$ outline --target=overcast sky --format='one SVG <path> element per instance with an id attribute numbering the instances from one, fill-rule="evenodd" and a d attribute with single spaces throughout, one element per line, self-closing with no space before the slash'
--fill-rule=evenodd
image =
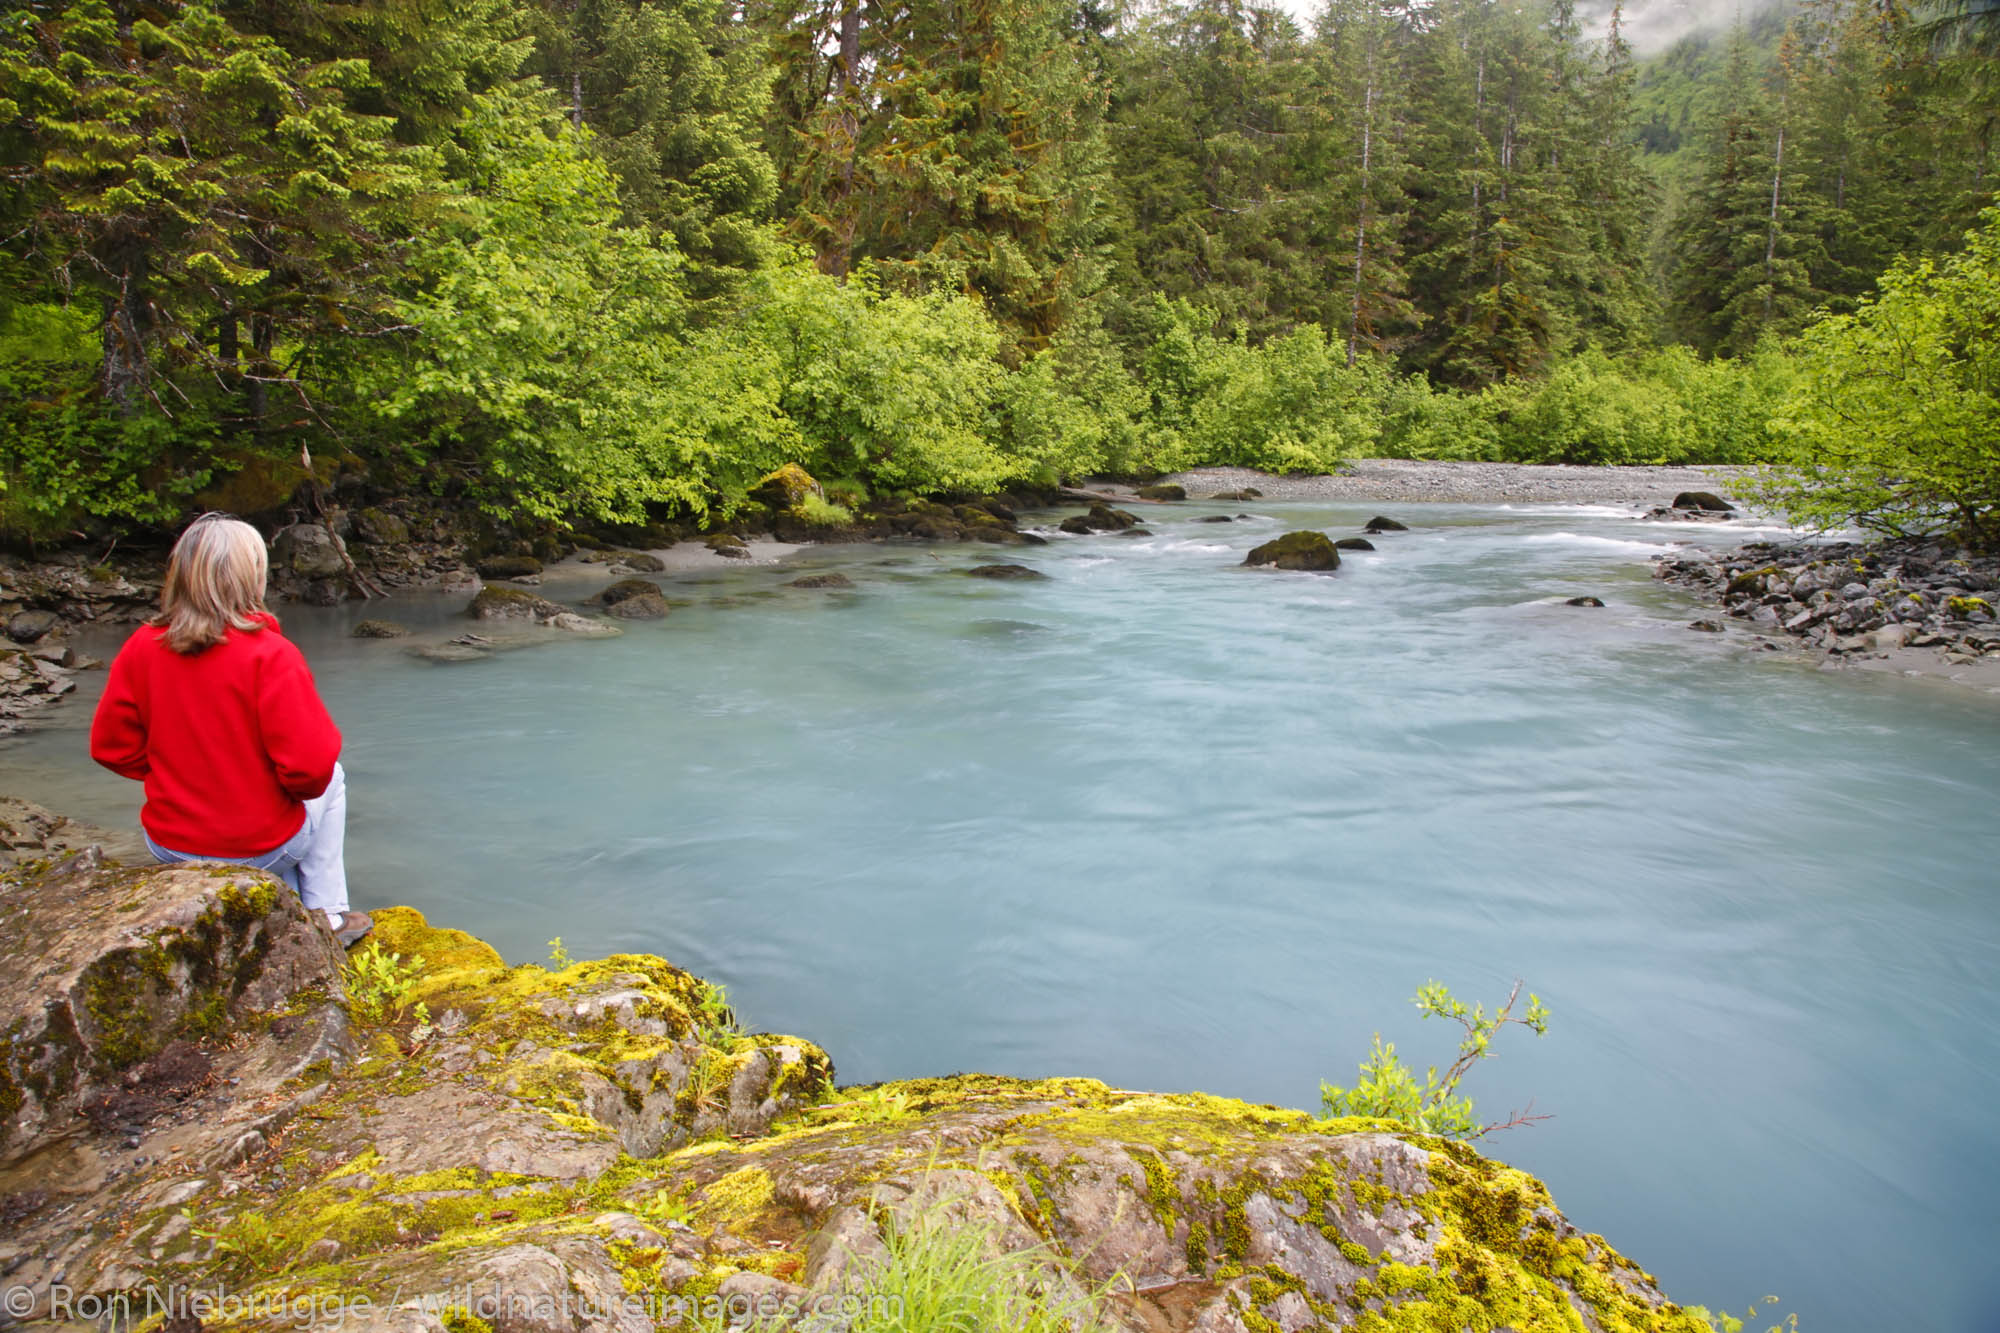
<path id="1" fill-rule="evenodd" d="M 1641 56 L 1659 52 L 1689 32 L 1704 29 L 1717 31 L 1727 28 L 1740 9 L 1745 14 L 1779 0 L 1627 0 L 1624 16 L 1626 36 Z M 1579 10 L 1592 32 L 1600 31 L 1611 10 L 1610 0 L 1579 0 Z M 1274 0 L 1307 27 L 1324 0 Z"/>

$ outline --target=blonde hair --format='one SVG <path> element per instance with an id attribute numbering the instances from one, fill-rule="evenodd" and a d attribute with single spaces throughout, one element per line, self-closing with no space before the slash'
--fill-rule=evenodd
<path id="1" fill-rule="evenodd" d="M 160 612 L 148 623 L 165 628 L 167 645 L 176 653 L 193 654 L 226 639 L 228 630 L 253 631 L 264 629 L 264 594 L 268 573 L 268 558 L 263 538 L 252 525 L 222 513 L 204 513 L 190 524 L 173 547 L 161 592 Z"/>

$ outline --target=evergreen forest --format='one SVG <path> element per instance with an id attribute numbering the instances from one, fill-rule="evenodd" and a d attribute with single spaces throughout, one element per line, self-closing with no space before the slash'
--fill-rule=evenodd
<path id="1" fill-rule="evenodd" d="M 722 522 L 776 468 L 796 462 L 849 497 L 967 493 L 1216 463 L 1315 472 L 1359 456 L 1601 463 L 1769 462 L 1765 494 L 1804 520 L 1992 538 L 2000 486 L 2000 212 L 1992 212 L 2000 52 L 1990 13 L 1879 0 L 1796 0 L 1637 57 L 1619 8 L 1584 16 L 1570 0 L 1329 0 L 1310 18 L 1231 0 L 616 0 L 6 0 L 0 28 L 0 537 L 28 543 L 168 526 L 198 507 L 254 512 L 343 474 L 546 523 Z"/>

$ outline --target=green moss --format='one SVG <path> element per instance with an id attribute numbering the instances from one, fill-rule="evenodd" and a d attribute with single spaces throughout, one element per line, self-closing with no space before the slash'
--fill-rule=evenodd
<path id="1" fill-rule="evenodd" d="M 1993 609 L 1985 599 L 1975 596 L 1956 596 L 1948 599 L 1946 605 L 1949 615 L 1954 618 L 1963 619 L 1967 618 L 1976 611 L 1991 614 Z"/>

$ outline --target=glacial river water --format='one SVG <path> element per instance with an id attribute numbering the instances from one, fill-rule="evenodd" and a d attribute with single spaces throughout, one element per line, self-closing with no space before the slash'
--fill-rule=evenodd
<path id="1" fill-rule="evenodd" d="M 1650 580 L 1644 558 L 1672 540 L 1742 541 L 1745 530 L 1650 526 L 1613 507 L 1388 506 L 1413 526 L 1325 577 L 1238 569 L 1247 547 L 1292 526 L 1353 533 L 1373 508 L 1259 502 L 1251 521 L 1197 524 L 1221 505 L 1147 511 L 1154 537 L 1058 538 L 1046 548 L 822 548 L 791 563 L 664 578 L 676 611 L 615 641 L 569 643 L 443 668 L 345 630 L 384 606 L 286 612 L 347 735 L 356 905 L 406 902 L 531 960 L 557 935 L 573 955 L 650 950 L 725 983 L 747 1023 L 818 1039 L 848 1082 L 960 1070 L 1092 1074 L 1119 1086 L 1210 1091 L 1313 1107 L 1321 1078 L 1348 1079 L 1376 1031 L 1419 1060 L 1448 1061 L 1454 1033 L 1408 1004 L 1427 978 L 1491 1003 L 1521 977 L 1554 1013 L 1545 1040 L 1511 1029 L 1467 1087 L 1487 1114 L 1527 1106 L 1555 1117 L 1483 1145 L 1544 1178 L 1570 1217 L 1640 1260 L 1679 1301 L 1733 1307 L 1774 1292 L 1807 1333 L 2000 1330 L 2000 698 L 1748 653 L 1746 637 L 1688 632 L 1693 603 Z M 137 790 L 87 765 L 77 706 L 65 724 L 0 748 L 0 787 L 101 822 L 132 819 Z M 403 598 L 386 612 L 416 626 L 443 624 L 464 598 Z M 987 583 L 956 572 L 999 557 L 1041 568 L 1046 582 Z M 845 570 L 851 593 L 781 589 L 804 568 Z M 1605 610 L 1560 605 L 1589 592 Z"/>

